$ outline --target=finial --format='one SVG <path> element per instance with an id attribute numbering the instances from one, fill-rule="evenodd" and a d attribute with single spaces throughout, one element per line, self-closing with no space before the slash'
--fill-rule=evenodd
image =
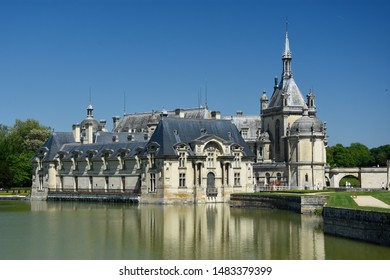
<path id="1" fill-rule="evenodd" d="M 91 90 L 91 85 L 89 88 L 89 103 L 91 106 L 92 102 L 92 98 L 91 95 L 92 97 Z"/>
<path id="2" fill-rule="evenodd" d="M 288 18 L 286 15 L 286 35 L 288 32 Z"/>

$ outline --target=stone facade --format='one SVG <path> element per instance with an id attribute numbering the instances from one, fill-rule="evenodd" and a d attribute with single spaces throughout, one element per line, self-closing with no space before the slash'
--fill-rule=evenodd
<path id="1" fill-rule="evenodd" d="M 254 166 L 254 176 L 256 180 L 257 190 L 292 189 L 321 189 L 326 185 L 325 178 L 326 156 L 326 125 L 316 117 L 317 110 L 314 101 L 314 93 L 310 90 L 305 101 L 293 77 L 291 65 L 292 56 L 290 49 L 288 35 L 286 31 L 284 51 L 282 55 L 283 69 L 280 84 L 275 77 L 274 90 L 270 100 L 264 90 L 260 98 L 260 111 L 261 127 L 254 142 L 256 158 Z"/>
<path id="2" fill-rule="evenodd" d="M 185 203 L 227 202 L 233 192 L 253 192 L 253 175 L 252 164 L 254 156 L 235 126 L 230 121 L 222 120 L 215 113 L 213 119 L 185 118 L 181 115 L 170 116 L 164 114 L 150 132 L 147 127 L 127 130 L 127 132 L 120 131 L 108 132 L 93 118 L 91 105 L 87 109 L 87 118 L 80 125 L 73 125 L 73 132 L 55 133 L 39 150 L 33 160 L 33 192 L 60 199 L 61 194 L 80 198 L 79 194 L 89 195 L 94 194 L 126 194 L 133 197 L 138 195 L 140 203 L 161 203 L 166 204 Z"/>
<path id="3" fill-rule="evenodd" d="M 141 203 L 152 203 L 156 202 L 169 204 L 176 203 L 192 203 L 225 202 L 229 201 L 231 193 L 240 192 L 253 192 L 253 177 L 252 162 L 254 157 L 235 127 L 231 122 L 222 120 L 206 120 L 200 121 L 192 119 L 172 119 L 168 118 L 160 121 L 146 148 L 144 159 L 144 168 L 141 191 Z"/>

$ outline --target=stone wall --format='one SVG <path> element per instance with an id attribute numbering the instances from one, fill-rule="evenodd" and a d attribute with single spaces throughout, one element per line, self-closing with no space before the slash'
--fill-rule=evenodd
<path id="1" fill-rule="evenodd" d="M 323 213 L 324 221 L 324 233 L 327 234 L 349 238 L 383 245 L 390 246 L 390 213 L 358 210 L 347 209 L 328 207 L 324 207 Z"/>
<path id="2" fill-rule="evenodd" d="M 321 210 L 326 202 L 327 198 L 324 196 L 305 195 L 299 196 L 277 195 L 254 195 L 232 194 L 230 200 L 230 205 L 233 207 L 246 207 L 269 208 L 274 208 L 293 211 L 302 214 L 311 214 Z"/>
<path id="3" fill-rule="evenodd" d="M 139 199 L 138 195 L 134 194 L 114 193 L 91 193 L 69 192 L 49 192 L 46 200 L 53 201 L 78 201 L 101 202 L 119 202 L 134 203 L 138 203 Z"/>

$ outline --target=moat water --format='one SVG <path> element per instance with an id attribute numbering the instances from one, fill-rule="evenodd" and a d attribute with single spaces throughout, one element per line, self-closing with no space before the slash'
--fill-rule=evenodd
<path id="1" fill-rule="evenodd" d="M 318 216 L 302 215 L 286 211 L 276 210 L 230 208 L 228 204 L 184 206 L 140 205 L 89 203 L 6 201 L 0 201 L 0 260 L 68 260 L 96 260 L 103 259 L 108 260 L 127 259 L 150 260 L 154 259 L 163 260 L 217 260 L 228 259 L 301 260 L 330 259 L 334 260 L 373 259 L 390 259 L 390 248 L 347 239 L 324 235 L 322 228 L 322 218 Z"/>

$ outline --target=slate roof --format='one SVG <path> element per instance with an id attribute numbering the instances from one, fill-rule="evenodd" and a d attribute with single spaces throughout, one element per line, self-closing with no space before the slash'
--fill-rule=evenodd
<path id="1" fill-rule="evenodd" d="M 96 156 L 101 156 L 105 149 L 113 150 L 112 156 L 117 156 L 120 149 L 130 149 L 129 157 L 135 155 L 137 149 L 141 149 L 143 150 L 147 142 L 143 133 L 133 133 L 131 141 L 128 138 L 129 133 L 98 132 L 98 136 L 95 138 L 96 142 L 92 144 L 84 144 L 75 142 L 72 132 L 55 132 L 44 144 L 40 149 L 44 153 L 47 149 L 47 153 L 42 159 L 50 161 L 55 159 L 60 151 L 64 151 L 65 155 L 64 159 L 72 157 L 72 152 L 76 150 L 82 152 L 80 156 L 82 157 L 86 157 L 89 150 L 96 150 L 97 152 Z M 113 139 L 114 135 L 118 140 L 116 143 Z"/>
<path id="2" fill-rule="evenodd" d="M 73 134 L 72 132 L 54 132 L 50 138 L 46 141 L 40 149 L 45 148 L 49 150 L 43 159 L 46 160 L 50 160 L 54 159 L 54 158 L 63 145 L 69 143 L 75 143 L 74 139 Z"/>
<path id="3" fill-rule="evenodd" d="M 278 107 L 282 107 L 283 98 L 282 93 L 287 94 L 287 106 L 294 107 L 307 108 L 307 106 L 305 101 L 294 79 L 291 77 L 292 78 L 282 80 L 282 81 L 278 88 L 276 88 L 271 98 L 268 109 L 269 108 Z"/>
<path id="4" fill-rule="evenodd" d="M 245 140 L 250 140 L 257 139 L 258 137 L 258 132 L 261 128 L 261 118 L 259 115 L 249 116 L 241 115 L 237 115 L 235 116 L 230 116 L 224 117 L 224 119 L 229 120 L 236 125 L 237 129 L 240 131 L 244 129 L 248 129 L 247 134 L 248 132 L 247 139 Z"/>
<path id="5" fill-rule="evenodd" d="M 126 132 L 130 129 L 137 130 L 135 131 L 140 131 L 144 130 L 148 128 L 148 124 L 157 124 L 161 119 L 161 114 L 166 114 L 166 117 L 171 118 L 175 118 L 177 110 L 180 110 L 184 116 L 184 118 L 201 119 L 206 119 L 210 117 L 209 111 L 205 106 L 200 108 L 180 109 L 165 111 L 167 110 L 160 111 L 156 111 L 140 113 L 128 114 L 124 115 L 120 120 L 118 125 L 112 130 L 118 132 Z"/>
<path id="6" fill-rule="evenodd" d="M 133 157 L 138 153 L 143 151 L 147 143 L 148 142 L 135 142 L 131 141 L 129 142 L 120 142 L 100 144 L 65 144 L 61 149 L 65 154 L 64 159 L 71 159 L 75 151 L 79 152 L 79 158 L 87 158 L 90 151 L 94 151 L 94 158 L 98 158 L 103 157 L 106 151 L 110 151 L 108 158 L 115 158 L 119 155 L 122 150 L 127 150 L 128 152 L 125 157 Z"/>
<path id="7" fill-rule="evenodd" d="M 204 120 L 194 119 L 172 118 L 164 118 L 159 123 L 154 133 L 151 138 L 149 143 L 157 143 L 160 147 L 156 155 L 160 157 L 165 156 L 176 156 L 174 146 L 180 143 L 184 143 L 188 145 L 192 148 L 191 145 L 194 141 L 198 141 L 214 135 L 232 144 L 240 144 L 244 149 L 244 156 L 253 157 L 254 155 L 242 137 L 234 124 L 228 120 L 202 119 Z M 189 154 L 193 154 L 192 150 Z"/>

